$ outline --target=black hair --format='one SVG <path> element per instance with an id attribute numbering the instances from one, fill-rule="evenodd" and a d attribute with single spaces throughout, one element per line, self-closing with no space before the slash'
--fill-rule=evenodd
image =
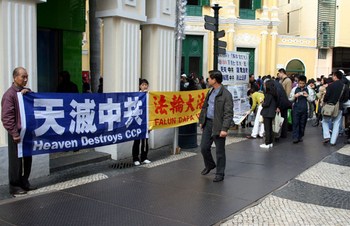
<path id="1" fill-rule="evenodd" d="M 277 71 L 285 74 L 286 74 L 286 72 L 284 68 L 281 68 Z"/>
<path id="2" fill-rule="evenodd" d="M 340 71 L 338 70 L 334 72 L 333 75 L 335 75 L 340 81 L 342 79 L 343 75 L 344 74 Z"/>
<path id="3" fill-rule="evenodd" d="M 139 86 L 144 83 L 147 83 L 145 84 L 149 85 L 149 82 L 145 79 L 141 79 L 140 77 L 139 82 Z"/>
<path id="4" fill-rule="evenodd" d="M 272 80 L 267 80 L 265 83 L 265 92 L 270 94 L 275 98 L 277 98 L 277 90 L 275 86 L 275 82 Z"/>
<path id="5" fill-rule="evenodd" d="M 247 91 L 247 96 L 249 96 L 255 92 L 256 92 L 256 90 L 252 88 Z"/>
<path id="6" fill-rule="evenodd" d="M 222 77 L 223 77 L 221 72 L 217 70 L 212 70 L 210 71 L 209 72 L 209 76 L 211 79 L 215 79 L 216 81 L 217 82 L 221 84 L 223 79 Z"/>
<path id="7" fill-rule="evenodd" d="M 306 83 L 307 78 L 305 77 L 307 76 L 301 75 L 298 77 L 298 81 L 302 81 Z"/>

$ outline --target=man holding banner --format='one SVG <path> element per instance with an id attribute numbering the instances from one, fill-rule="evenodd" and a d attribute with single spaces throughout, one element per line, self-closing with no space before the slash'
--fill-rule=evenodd
<path id="1" fill-rule="evenodd" d="M 14 68 L 13 77 L 14 81 L 12 85 L 3 95 L 1 104 L 2 110 L 1 119 L 4 127 L 8 132 L 8 148 L 9 170 L 9 190 L 10 194 L 15 195 L 26 194 L 27 191 L 35 189 L 35 188 L 31 186 L 28 180 L 31 170 L 32 161 L 32 157 L 30 156 L 18 158 L 18 148 L 17 144 L 21 142 L 20 132 L 21 128 L 20 112 L 19 105 L 17 97 L 17 92 L 24 94 L 32 91 L 24 86 L 26 86 L 28 79 L 27 70 L 22 67 Z"/>
<path id="2" fill-rule="evenodd" d="M 223 79 L 222 72 L 215 70 L 209 71 L 208 83 L 212 89 L 208 92 L 199 117 L 199 124 L 202 130 L 203 130 L 201 144 L 201 152 L 203 156 L 205 167 L 200 174 L 204 175 L 208 174 L 212 169 L 217 168 L 215 177 L 213 182 L 219 182 L 224 180 L 224 174 L 226 162 L 225 149 L 225 143 L 229 128 L 233 119 L 233 101 L 232 94 L 221 84 Z M 211 146 L 213 142 L 215 142 L 216 150 L 216 165 L 213 159 L 211 152 Z"/>

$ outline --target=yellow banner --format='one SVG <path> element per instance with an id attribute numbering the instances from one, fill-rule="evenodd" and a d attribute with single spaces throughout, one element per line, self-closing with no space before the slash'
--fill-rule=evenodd
<path id="1" fill-rule="evenodd" d="M 198 122 L 199 115 L 207 93 L 210 89 L 203 89 L 201 90 L 188 91 L 174 92 L 149 92 L 149 123 L 150 129 L 155 129 L 176 127 L 189 124 Z"/>

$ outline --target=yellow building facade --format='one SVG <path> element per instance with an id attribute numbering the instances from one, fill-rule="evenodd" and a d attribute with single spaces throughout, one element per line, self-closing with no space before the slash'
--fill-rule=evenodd
<path id="1" fill-rule="evenodd" d="M 346 72 L 350 70 L 350 66 L 346 62 L 348 58 L 348 49 L 350 42 L 348 34 L 349 28 L 346 24 L 346 10 L 350 5 L 350 1 L 337 0 L 224 0 L 212 1 L 205 4 L 201 1 L 188 1 L 185 33 L 186 37 L 203 36 L 203 48 L 201 73 L 206 77 L 205 72 L 213 68 L 213 32 L 204 29 L 204 15 L 214 16 L 212 6 L 217 3 L 222 7 L 219 12 L 220 24 L 219 30 L 225 30 L 226 36 L 220 40 L 227 42 L 226 51 L 250 51 L 250 73 L 254 73 L 255 77 L 269 75 L 275 76 L 279 68 L 285 68 L 288 74 L 305 74 L 309 79 L 329 74 L 337 69 L 342 69 Z M 193 13 L 193 7 L 201 7 L 201 13 Z M 191 69 L 196 68 L 188 66 L 183 72 L 192 73 Z"/>

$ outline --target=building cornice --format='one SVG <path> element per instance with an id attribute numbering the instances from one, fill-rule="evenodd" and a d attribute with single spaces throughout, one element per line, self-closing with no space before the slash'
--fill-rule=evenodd
<path id="1" fill-rule="evenodd" d="M 118 9 L 111 9 L 113 10 L 108 10 L 100 11 L 96 12 L 96 17 L 102 18 L 109 17 L 121 17 L 138 21 L 145 22 L 147 21 L 147 17 L 145 16 L 140 15 L 136 13 L 132 13 Z"/>
<path id="2" fill-rule="evenodd" d="M 159 18 L 155 18 L 153 19 L 149 19 L 145 22 L 141 24 L 144 25 L 157 25 L 173 28 L 175 27 L 175 23 L 172 21 L 166 21 L 162 20 Z"/>

